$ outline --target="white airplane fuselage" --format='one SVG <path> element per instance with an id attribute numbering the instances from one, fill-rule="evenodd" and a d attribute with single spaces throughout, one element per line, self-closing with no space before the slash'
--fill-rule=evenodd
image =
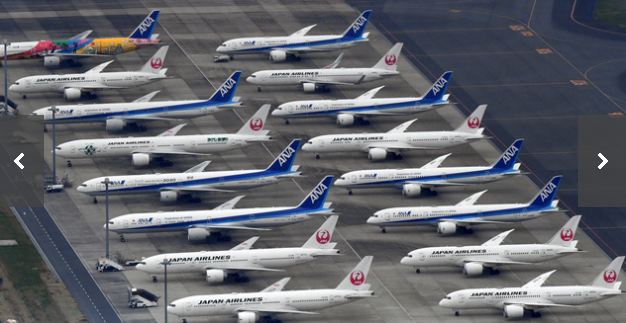
<path id="1" fill-rule="evenodd" d="M 318 83 L 323 84 L 326 82 L 331 83 L 336 82 L 350 84 L 358 84 L 370 82 L 382 79 L 396 75 L 400 72 L 385 69 L 363 68 L 333 68 L 331 69 L 304 69 L 282 70 L 265 70 L 256 72 L 246 79 L 246 81 L 259 86 L 272 85 L 298 85 L 304 83 Z"/>
<path id="2" fill-rule="evenodd" d="M 341 41 L 342 35 L 326 35 L 308 36 L 285 36 L 263 37 L 249 37 L 232 39 L 226 42 L 221 46 L 217 48 L 217 52 L 231 55 L 235 54 L 239 55 L 244 54 L 256 54 L 264 52 L 269 52 L 273 50 L 283 50 L 287 52 L 326 52 L 349 48 L 353 46 L 358 42 L 368 41 L 365 39 L 359 39 L 356 41 Z"/>
<path id="3" fill-rule="evenodd" d="M 56 92 L 62 92 L 70 88 L 88 92 L 110 89 L 129 88 L 136 87 L 151 83 L 159 80 L 165 78 L 163 69 L 162 74 L 135 71 L 133 72 L 110 72 L 69 74 L 61 75 L 41 75 L 26 77 L 20 79 L 10 86 L 9 90 L 20 94 L 33 93 Z"/>
<path id="4" fill-rule="evenodd" d="M 143 259 L 141 264 L 136 265 L 137 269 L 149 274 L 160 274 L 165 272 L 162 265 L 163 259 L 168 259 L 170 263 L 167 268 L 168 274 L 187 273 L 203 273 L 206 267 L 211 267 L 212 264 L 222 265 L 230 263 L 240 267 L 251 267 L 260 266 L 264 268 L 273 269 L 281 269 L 310 262 L 317 259 L 318 256 L 339 254 L 337 249 L 301 248 L 276 248 L 270 249 L 227 250 L 223 251 L 206 251 L 196 252 L 163 254 Z"/>

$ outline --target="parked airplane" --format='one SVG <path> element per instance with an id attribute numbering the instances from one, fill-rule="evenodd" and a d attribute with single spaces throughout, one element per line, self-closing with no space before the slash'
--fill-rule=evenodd
<path id="1" fill-rule="evenodd" d="M 322 289 L 286 291 L 281 291 L 291 277 L 284 278 L 259 292 L 200 295 L 181 298 L 170 303 L 167 308 L 168 313 L 177 315 L 183 318 L 183 323 L 187 323 L 186 318 L 198 316 L 237 315 L 239 323 L 254 323 L 263 318 L 270 317 L 268 322 L 279 323 L 275 316 L 281 314 L 317 314 L 314 310 L 337 306 L 363 298 L 374 296 L 374 291 L 370 290 L 370 284 L 365 283 L 373 258 L 372 256 L 366 256 L 359 263 L 343 280 L 335 289 Z"/>
<path id="2" fill-rule="evenodd" d="M 83 105 L 84 104 L 54 106 L 58 110 L 54 117 L 54 122 L 58 124 L 69 123 L 105 122 L 107 131 L 119 131 L 128 125 L 133 125 L 135 130 L 140 131 L 147 130 L 141 123 L 149 121 L 166 121 L 195 118 L 218 112 L 232 107 L 241 105 L 240 98 L 234 96 L 242 72 L 238 71 L 232 74 L 208 100 L 186 100 L 149 102 L 159 91 L 152 92 L 130 103 L 110 103 Z M 43 115 L 45 124 L 51 124 L 53 120 L 51 106 L 35 110 L 32 115 Z"/>
<path id="3" fill-rule="evenodd" d="M 99 65 L 84 73 L 57 75 L 38 75 L 21 78 L 9 87 L 10 91 L 22 94 L 25 100 L 27 93 L 61 92 L 66 100 L 72 100 L 79 99 L 83 92 L 88 93 L 93 97 L 95 91 L 130 88 L 148 84 L 166 78 L 166 69 L 161 69 L 169 46 L 162 46 L 155 54 L 139 71 L 129 72 L 113 72 L 101 73 L 102 70 L 113 61 L 112 60 Z"/>
<path id="4" fill-rule="evenodd" d="M 156 10 L 150 13 L 127 38 L 86 38 L 93 30 L 85 31 L 67 40 L 44 41 L 13 42 L 7 46 L 7 60 L 30 59 L 43 58 L 44 66 L 53 67 L 59 66 L 64 61 L 69 61 L 75 65 L 81 65 L 78 61 L 78 59 L 96 56 L 113 55 L 128 52 L 148 46 L 162 43 L 158 38 L 158 34 L 153 35 L 153 31 L 156 24 L 160 11 Z M 4 46 L 0 47 L 0 60 L 4 61 Z"/>
<path id="5" fill-rule="evenodd" d="M 267 70 L 259 71 L 254 73 L 245 80 L 256 85 L 259 92 L 261 91 L 261 86 L 270 86 L 301 85 L 304 92 L 312 92 L 318 89 L 329 91 L 327 85 L 352 85 L 370 82 L 390 77 L 400 73 L 396 70 L 398 60 L 403 43 L 396 43 L 379 61 L 377 64 L 370 68 L 336 68 L 342 58 L 343 52 L 334 63 L 320 69 L 307 69 Z"/>
<path id="6" fill-rule="evenodd" d="M 330 214 L 333 210 L 329 208 L 332 203 L 324 203 L 332 182 L 332 176 L 326 176 L 297 207 L 276 207 L 254 208 L 232 209 L 243 196 L 236 197 L 212 210 L 136 213 L 127 214 L 115 218 L 109 221 L 109 230 L 120 234 L 121 241 L 126 242 L 122 234 L 129 233 L 168 232 L 173 231 L 188 231 L 188 242 L 203 241 L 213 233 L 219 233 L 222 241 L 230 241 L 230 237 L 226 236 L 227 231 L 236 229 L 265 231 L 269 227 L 276 227 L 300 222 L 310 219 L 310 215 L 323 214 Z"/>
<path id="7" fill-rule="evenodd" d="M 305 35 L 316 25 L 306 27 L 288 36 L 268 37 L 257 37 L 239 38 L 226 41 L 215 50 L 219 53 L 228 54 L 232 60 L 234 55 L 247 54 L 265 53 L 269 54 L 270 61 L 282 61 L 286 60 L 288 55 L 292 55 L 299 60 L 300 53 L 305 52 L 312 52 L 333 51 L 350 47 L 359 42 L 367 42 L 369 33 L 363 33 L 366 27 L 372 10 L 367 10 L 360 15 L 348 28 L 342 35 L 329 35 L 309 36 Z"/>
<path id="8" fill-rule="evenodd" d="M 439 157 L 419 168 L 399 169 L 380 169 L 355 171 L 344 174 L 335 182 L 336 186 L 346 188 L 351 196 L 353 188 L 368 188 L 391 187 L 401 188 L 403 195 L 411 197 L 420 195 L 422 192 L 433 195 L 438 195 L 434 188 L 444 186 L 459 186 L 488 183 L 504 179 L 514 175 L 524 174 L 518 170 L 521 164 L 515 164 L 524 139 L 518 139 L 504 152 L 496 162 L 489 166 L 451 167 L 438 167 L 450 154 Z"/>
<path id="9" fill-rule="evenodd" d="M 337 243 L 331 243 L 332 235 L 338 219 L 337 214 L 329 217 L 302 247 L 286 248 L 250 249 L 259 237 L 254 237 L 249 239 L 229 250 L 223 251 L 208 251 L 177 253 L 161 254 L 143 259 L 135 268 L 148 274 L 164 274 L 162 262 L 166 259 L 170 262 L 171 267 L 168 268 L 168 274 L 187 273 L 199 273 L 204 274 L 207 283 L 221 283 L 230 275 L 235 275 L 235 282 L 248 282 L 249 278 L 244 273 L 248 271 L 268 271 L 272 272 L 283 271 L 285 268 L 310 262 L 324 256 L 333 256 L 339 254 L 339 249 L 334 249 Z M 157 277 L 153 276 L 153 282 L 157 282 Z M 323 203 L 319 203 L 320 210 Z"/>
<path id="10" fill-rule="evenodd" d="M 334 100 L 323 100 L 295 101 L 282 104 L 272 112 L 272 116 L 282 117 L 288 125 L 291 118 L 309 118 L 328 117 L 335 118 L 338 125 L 343 126 L 354 124 L 355 119 L 359 119 L 364 123 L 369 123 L 368 118 L 376 116 L 389 116 L 406 115 L 429 111 L 451 103 L 448 100 L 449 94 L 445 94 L 452 72 L 445 72 L 422 97 L 388 98 L 373 98 L 383 86 L 373 89 L 354 99 Z"/>
<path id="11" fill-rule="evenodd" d="M 400 207 L 384 209 L 377 212 L 367 220 L 367 224 L 379 226 L 385 234 L 385 227 L 392 226 L 410 226 L 423 225 L 436 226 L 439 234 L 445 235 L 454 234 L 459 227 L 464 228 L 466 232 L 471 233 L 471 225 L 490 223 L 505 223 L 526 221 L 551 213 L 558 212 L 558 201 L 553 201 L 562 176 L 555 176 L 539 191 L 535 197 L 525 204 L 503 204 L 473 205 L 476 201 L 485 191 L 479 192 L 452 206 L 418 207 Z"/>
<path id="12" fill-rule="evenodd" d="M 458 317 L 460 309 L 487 308 L 501 308 L 504 318 L 521 318 L 528 313 L 533 317 L 541 317 L 539 309 L 547 307 L 574 307 L 623 294 L 620 289 L 621 283 L 617 281 L 625 256 L 614 259 L 589 285 L 551 286 L 541 286 L 555 270 L 542 274 L 521 287 L 495 288 L 467 289 L 452 292 L 440 301 L 439 306 L 453 309 Z"/>
<path id="13" fill-rule="evenodd" d="M 410 120 L 384 133 L 337 134 L 316 136 L 303 145 L 302 150 L 315 153 L 317 159 L 321 158 L 319 153 L 336 152 L 367 152 L 369 160 L 381 160 L 387 158 L 387 155 L 392 154 L 397 158 L 401 158 L 401 151 L 416 149 L 439 149 L 453 147 L 458 145 L 471 143 L 478 140 L 489 138 L 483 134 L 484 128 L 479 128 L 486 106 L 481 104 L 455 131 L 438 131 L 404 132 L 416 119 Z"/>
<path id="14" fill-rule="evenodd" d="M 105 195 L 107 190 L 104 182 L 105 178 L 109 178 L 108 194 L 142 194 L 159 192 L 161 202 L 175 202 L 179 196 L 191 194 L 195 203 L 201 200 L 194 195 L 199 192 L 233 192 L 240 189 L 246 189 L 274 184 L 281 180 L 300 177 L 301 173 L 297 171 L 300 166 L 292 166 L 296 156 L 301 140 L 297 139 L 291 142 L 265 170 L 216 171 L 202 172 L 209 162 L 206 161 L 182 173 L 134 175 L 105 176 L 85 181 L 76 189 L 81 193 L 91 195 L 94 199 L 94 203 L 98 203 L 96 196 Z"/>
<path id="15" fill-rule="evenodd" d="M 169 155 L 207 155 L 246 147 L 251 144 L 261 142 L 270 141 L 271 137 L 267 135 L 270 130 L 263 130 L 271 105 L 267 104 L 261 107 L 242 127 L 236 134 L 204 134 L 175 136 L 186 124 L 179 125 L 156 136 L 146 137 L 113 138 L 73 140 L 56 146 L 56 156 L 67 159 L 68 167 L 72 167 L 71 159 L 92 158 L 131 157 L 133 166 L 148 166 L 153 159 L 160 159 L 160 166 L 171 167 L 174 163 L 166 159 Z"/>
<path id="16" fill-rule="evenodd" d="M 486 267 L 491 274 L 499 275 L 498 266 L 509 265 L 525 265 L 538 263 L 556 259 L 575 253 L 584 252 L 576 247 L 577 242 L 574 238 L 581 216 L 573 216 L 546 244 L 523 244 L 501 245 L 501 243 L 514 229 L 501 233 L 479 246 L 455 246 L 422 248 L 410 252 L 401 260 L 401 264 L 414 267 L 419 275 L 420 268 L 429 267 L 454 266 L 463 268 L 463 274 L 467 276 L 481 275 Z"/>

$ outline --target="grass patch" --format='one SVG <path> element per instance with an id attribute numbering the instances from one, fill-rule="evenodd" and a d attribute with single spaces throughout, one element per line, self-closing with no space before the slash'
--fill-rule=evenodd
<path id="1" fill-rule="evenodd" d="M 603 24 L 613 27 L 624 29 L 626 30 L 626 1 L 622 0 L 597 0 L 594 10 L 594 19 Z"/>

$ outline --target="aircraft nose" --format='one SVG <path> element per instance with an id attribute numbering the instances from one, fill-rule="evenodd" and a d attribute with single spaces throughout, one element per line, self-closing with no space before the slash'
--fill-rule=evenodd
<path id="1" fill-rule="evenodd" d="M 403 257 L 402 261 L 401 259 L 401 264 L 406 265 L 410 265 L 408 264 L 409 260 L 407 257 Z"/>
<path id="2" fill-rule="evenodd" d="M 445 298 L 443 299 L 439 302 L 439 306 L 445 307 L 445 303 L 446 299 Z"/>
<path id="3" fill-rule="evenodd" d="M 86 193 L 87 192 L 87 188 L 88 187 L 84 186 L 86 184 L 82 183 L 84 184 L 80 186 L 78 188 L 77 186 L 77 191 L 82 193 Z"/>
<path id="4" fill-rule="evenodd" d="M 376 223 L 375 220 L 375 218 L 373 217 L 369 217 L 366 222 L 368 224 L 372 224 Z"/>
<path id="5" fill-rule="evenodd" d="M 9 89 L 11 91 L 15 92 L 17 89 L 16 84 L 15 86 L 14 84 L 10 86 Z"/>
<path id="6" fill-rule="evenodd" d="M 308 143 L 305 143 L 301 148 L 301 150 L 306 151 L 310 151 L 311 149 L 311 147 L 312 145 Z"/>
<path id="7" fill-rule="evenodd" d="M 256 83 L 254 82 L 255 78 L 251 76 L 250 76 L 246 78 L 246 81 L 250 83 L 254 83 L 252 84 Z"/>

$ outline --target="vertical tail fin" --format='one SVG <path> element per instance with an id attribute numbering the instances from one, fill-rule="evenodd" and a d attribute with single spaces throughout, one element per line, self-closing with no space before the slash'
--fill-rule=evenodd
<path id="1" fill-rule="evenodd" d="M 508 170 L 514 167 L 523 143 L 525 139 L 521 138 L 523 139 L 518 139 L 510 146 L 507 149 L 500 157 L 492 166 L 492 168 L 503 170 Z"/>
<path id="2" fill-rule="evenodd" d="M 263 130 L 271 105 L 269 104 L 264 104 L 243 126 L 237 133 L 243 135 L 264 135 L 268 132 Z"/>
<path id="3" fill-rule="evenodd" d="M 422 99 L 422 101 L 434 101 L 434 102 L 442 100 L 446 91 L 448 85 L 453 71 L 447 71 L 434 83 Z"/>
<path id="4" fill-rule="evenodd" d="M 482 132 L 482 128 L 480 128 L 480 124 L 481 124 L 487 105 L 479 105 L 476 110 L 454 131 L 469 133 L 477 133 Z"/>
<path id="5" fill-rule="evenodd" d="M 342 39 L 351 39 L 363 37 L 363 33 L 367 25 L 370 16 L 372 12 L 371 10 L 367 10 L 362 13 L 347 29 L 343 34 Z"/>
<path id="6" fill-rule="evenodd" d="M 338 220 L 338 215 L 331 215 L 322 225 L 309 239 L 301 248 L 308 248 L 325 249 L 335 245 L 330 243 L 336 224 Z"/>
<path id="7" fill-rule="evenodd" d="M 558 187 L 563 176 L 559 175 L 552 178 L 529 203 L 529 206 L 537 207 L 542 208 L 550 206 L 557 192 Z"/>
<path id="8" fill-rule="evenodd" d="M 156 10 L 150 13 L 137 27 L 127 38 L 144 39 L 150 39 L 157 21 L 160 11 Z"/>
<path id="9" fill-rule="evenodd" d="M 300 145 L 301 141 L 300 139 L 295 139 L 281 152 L 267 169 L 268 170 L 283 172 L 286 172 L 291 170 L 294 161 L 297 154 L 298 149 Z"/>
<path id="10" fill-rule="evenodd" d="M 369 288 L 370 285 L 365 283 L 373 258 L 373 256 L 365 256 L 357 265 L 344 279 L 336 288 L 338 290 L 359 290 Z"/>
<path id="11" fill-rule="evenodd" d="M 576 215 L 569 219 L 566 223 L 546 244 L 553 245 L 569 247 L 575 247 L 576 241 L 573 240 L 580 220 L 582 215 Z"/>
<path id="12" fill-rule="evenodd" d="M 151 59 L 146 62 L 138 72 L 149 73 L 160 74 L 169 46 L 167 45 L 160 48 L 151 58 Z"/>
<path id="13" fill-rule="evenodd" d="M 207 101 L 211 103 L 224 103 L 231 102 L 233 98 L 241 76 L 242 72 L 240 71 L 236 71 L 225 81 Z"/>
<path id="14" fill-rule="evenodd" d="M 396 43 L 372 68 L 377 69 L 383 69 L 387 70 L 396 71 L 397 67 L 398 58 L 399 58 L 403 43 Z"/>
<path id="15" fill-rule="evenodd" d="M 614 259 L 595 279 L 589 286 L 604 288 L 615 289 L 619 288 L 621 283 L 617 282 L 618 276 L 625 258 L 626 257 L 622 256 Z"/>
<path id="16" fill-rule="evenodd" d="M 304 198 L 302 202 L 298 206 L 298 208 L 319 209 L 324 208 L 324 203 L 328 194 L 330 188 L 332 184 L 333 176 L 326 176 L 309 194 L 308 196 Z"/>

